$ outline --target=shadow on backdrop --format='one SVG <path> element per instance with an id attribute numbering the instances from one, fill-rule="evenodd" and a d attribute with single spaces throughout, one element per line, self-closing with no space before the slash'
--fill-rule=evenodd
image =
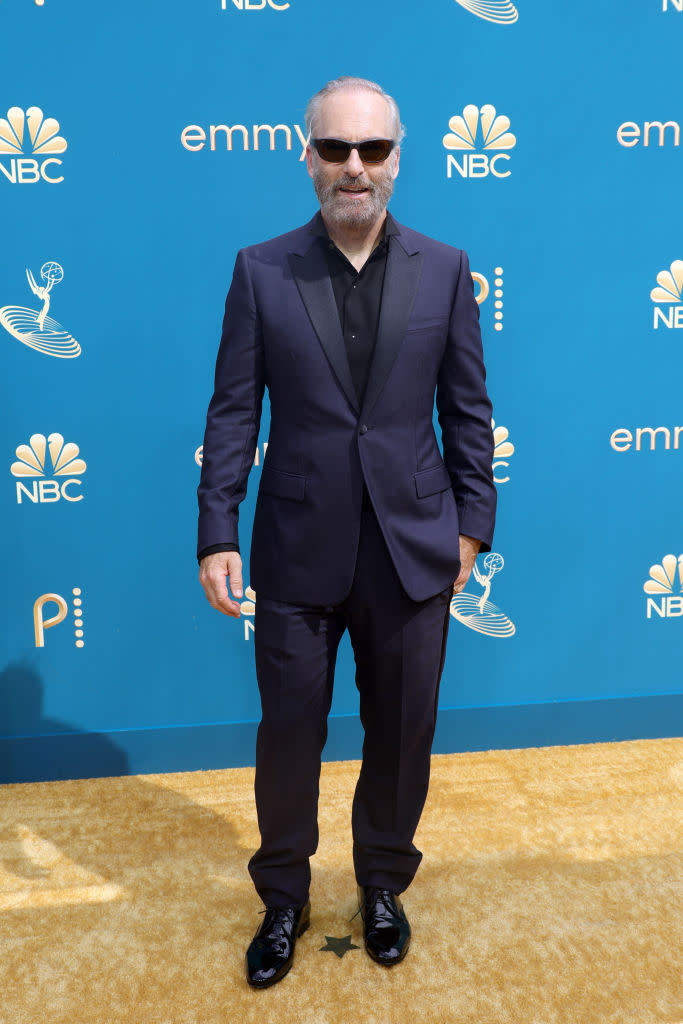
<path id="1" fill-rule="evenodd" d="M 116 776 L 128 774 L 128 757 L 107 736 L 97 733 L 82 733 L 67 723 L 43 714 L 44 688 L 42 678 L 34 666 L 25 661 L 8 663 L 0 672 L 0 783 L 27 782 L 84 778 L 91 775 Z"/>

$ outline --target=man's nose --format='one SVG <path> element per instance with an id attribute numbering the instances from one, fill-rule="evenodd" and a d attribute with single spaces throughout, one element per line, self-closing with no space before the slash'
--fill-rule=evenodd
<path id="1" fill-rule="evenodd" d="M 363 173 L 364 167 L 357 150 L 354 147 L 351 151 L 347 160 L 343 165 L 343 169 L 349 176 L 357 177 Z"/>

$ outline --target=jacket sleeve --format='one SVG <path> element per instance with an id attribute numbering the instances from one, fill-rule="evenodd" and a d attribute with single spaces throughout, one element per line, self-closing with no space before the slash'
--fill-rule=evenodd
<path id="1" fill-rule="evenodd" d="M 221 339 L 216 363 L 214 391 L 208 408 L 204 441 L 201 475 L 197 491 L 199 510 L 197 554 L 208 547 L 220 544 L 238 544 L 238 507 L 246 495 L 249 472 L 253 464 L 260 423 L 264 385 L 264 362 L 261 332 L 247 254 L 243 250 L 238 253 L 230 287 L 226 300 Z"/>
<path id="2" fill-rule="evenodd" d="M 493 455 L 492 407 L 485 385 L 486 375 L 479 322 L 479 308 L 474 295 L 474 288 L 467 255 L 461 250 L 461 265 L 450 319 L 447 345 L 437 381 L 436 404 L 442 435 L 445 464 L 450 476 L 458 510 L 460 533 L 481 540 L 481 552 L 490 551 L 493 538 L 497 497 L 492 471 Z"/>

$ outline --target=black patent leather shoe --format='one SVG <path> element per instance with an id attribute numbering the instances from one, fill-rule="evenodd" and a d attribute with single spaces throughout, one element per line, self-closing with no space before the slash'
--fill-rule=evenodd
<path id="1" fill-rule="evenodd" d="M 385 966 L 392 966 L 400 962 L 405 956 L 410 945 L 411 929 L 398 895 L 388 889 L 358 886 L 359 907 L 363 922 L 365 948 L 372 959 Z"/>
<path id="2" fill-rule="evenodd" d="M 283 978 L 292 966 L 296 939 L 306 931 L 310 924 L 310 900 L 301 908 L 281 908 L 267 907 L 264 919 L 248 948 L 246 955 L 246 974 L 248 983 L 254 987 L 264 988 L 274 984 Z"/>

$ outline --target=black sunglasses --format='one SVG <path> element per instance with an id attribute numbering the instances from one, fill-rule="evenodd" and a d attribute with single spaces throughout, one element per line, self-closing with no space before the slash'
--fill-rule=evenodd
<path id="1" fill-rule="evenodd" d="M 362 162 L 369 164 L 378 164 L 384 162 L 397 144 L 393 140 L 385 139 L 372 139 L 356 143 L 333 138 L 320 138 L 311 140 L 311 144 L 324 161 L 338 164 L 345 163 L 348 159 L 352 150 L 356 149 Z"/>

